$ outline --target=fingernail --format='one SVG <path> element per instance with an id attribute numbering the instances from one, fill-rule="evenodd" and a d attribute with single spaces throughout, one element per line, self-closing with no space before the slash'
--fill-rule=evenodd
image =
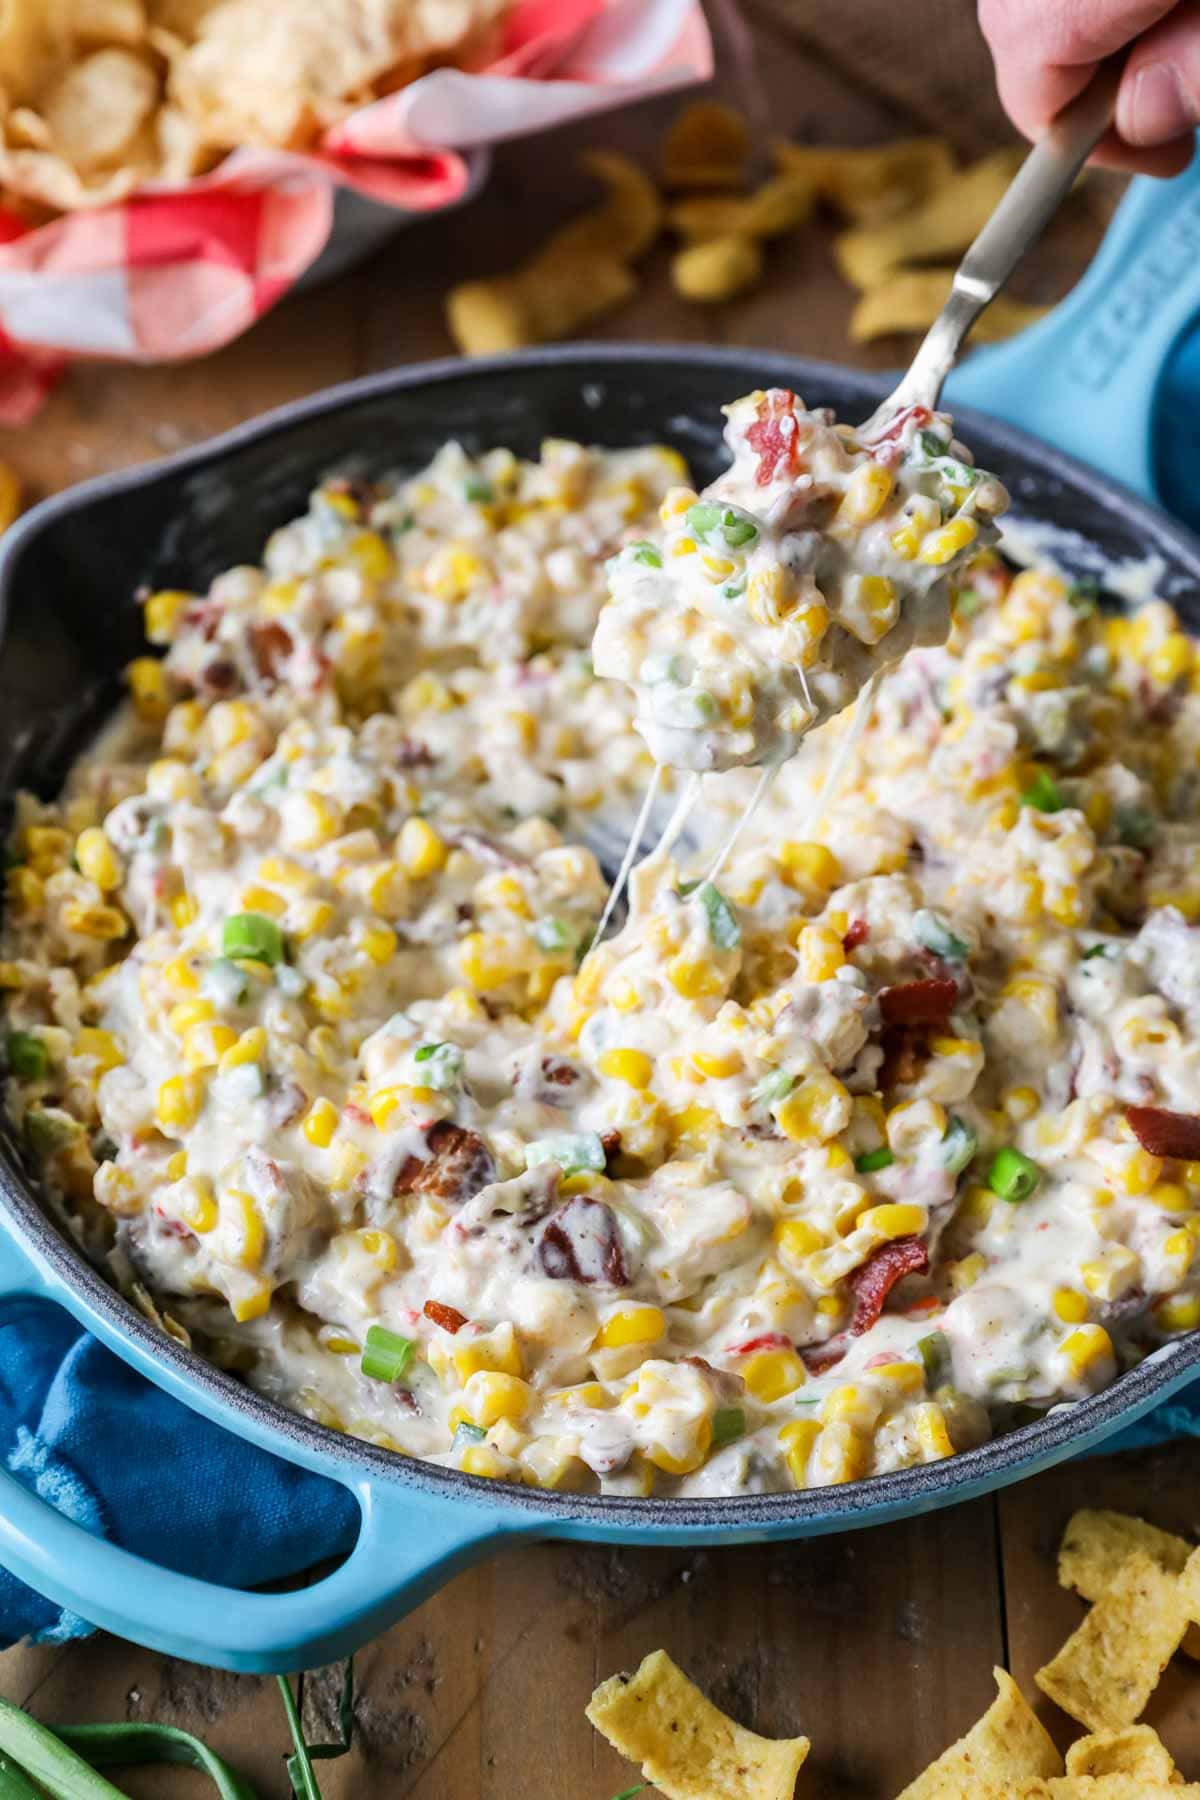
<path id="1" fill-rule="evenodd" d="M 1197 123 L 1196 99 L 1185 90 L 1177 67 L 1162 61 L 1139 70 L 1130 89 L 1121 93 L 1117 122 L 1118 133 L 1129 144 L 1143 147 L 1167 143 L 1192 129 Z"/>

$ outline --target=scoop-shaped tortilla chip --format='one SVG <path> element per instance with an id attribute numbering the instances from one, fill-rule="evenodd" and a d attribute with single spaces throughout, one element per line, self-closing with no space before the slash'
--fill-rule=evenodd
<path id="1" fill-rule="evenodd" d="M 688 105 L 676 116 L 664 137 L 661 153 L 663 179 L 669 188 L 736 188 L 742 185 L 750 138 L 747 120 L 737 109 L 721 101 L 701 100 Z"/>
<path id="2" fill-rule="evenodd" d="M 119 164 L 160 101 L 160 78 L 151 60 L 126 48 L 102 48 L 70 65 L 48 89 L 40 107 L 55 150 L 83 174 Z"/>
<path id="3" fill-rule="evenodd" d="M 1067 1775 L 1098 1777 L 1117 1774 L 1136 1776 L 1159 1782 L 1170 1782 L 1176 1775 L 1175 1762 L 1155 1731 L 1149 1725 L 1135 1725 L 1118 1732 L 1100 1732 L 1083 1737 L 1069 1747 L 1066 1756 Z"/>
<path id="4" fill-rule="evenodd" d="M 1064 1764 L 1054 1743 L 1029 1706 L 1013 1678 L 999 1666 L 993 1670 L 998 1697 L 966 1735 L 951 1746 L 904 1790 L 898 1800 L 1010 1800 L 1022 1783 L 1061 1774 Z"/>
<path id="5" fill-rule="evenodd" d="M 1134 1552 L 1103 1591 L 1084 1620 L 1052 1660 L 1035 1674 L 1040 1689 L 1091 1732 L 1122 1730 L 1139 1719 L 1164 1670 L 1180 1644 L 1189 1622 L 1200 1614 L 1200 1552 L 1192 1554 L 1180 1575 L 1170 1574 L 1142 1551 Z"/>
<path id="6" fill-rule="evenodd" d="M 636 163 L 620 153 L 593 149 L 582 156 L 582 165 L 609 190 L 603 205 L 566 225 L 550 242 L 555 250 L 568 255 L 599 255 L 627 261 L 643 254 L 658 236 L 662 223 L 662 204 L 655 185 Z"/>
<path id="7" fill-rule="evenodd" d="M 920 204 L 955 175 L 955 159 L 949 140 L 936 137 L 921 137 L 894 141 L 883 146 L 850 149 L 795 144 L 776 139 L 771 147 L 779 170 L 809 178 L 822 198 L 854 225 L 877 225 Z"/>
<path id="8" fill-rule="evenodd" d="M 1180 1574 L 1193 1548 L 1185 1539 L 1133 1516 L 1102 1509 L 1080 1509 L 1070 1518 L 1060 1545 L 1057 1576 L 1062 1586 L 1072 1588 L 1088 1601 L 1096 1601 L 1135 1551 L 1141 1550 L 1169 1572 Z M 1185 1654 L 1200 1659 L 1200 1625 L 1190 1624 L 1181 1647 Z"/>
<path id="9" fill-rule="evenodd" d="M 891 333 L 926 330 L 948 298 L 955 272 L 948 268 L 897 269 L 861 297 L 852 312 L 848 329 L 851 342 L 866 342 Z M 1048 310 L 1001 294 L 988 306 L 975 325 L 973 335 L 977 341 L 998 341 L 1036 322 Z"/>
<path id="10" fill-rule="evenodd" d="M 647 1656 L 633 1675 L 617 1675 L 596 1689 L 586 1713 L 596 1729 L 626 1757 L 641 1764 L 643 1773 L 670 1800 L 792 1800 L 796 1778 L 810 1748 L 809 1739 L 768 1740 L 734 1722 L 713 1705 L 661 1649 Z"/>
<path id="11" fill-rule="evenodd" d="M 997 151 L 970 166 L 946 185 L 935 190 L 922 204 L 881 225 L 846 231 L 835 241 L 835 256 L 841 273 L 854 285 L 867 290 L 877 285 L 892 269 L 911 262 L 928 262 L 964 251 L 993 212 L 1025 155 L 1025 146 L 1013 146 Z"/>

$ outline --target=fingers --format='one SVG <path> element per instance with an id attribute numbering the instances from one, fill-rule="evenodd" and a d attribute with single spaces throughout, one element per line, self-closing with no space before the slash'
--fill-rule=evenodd
<path id="1" fill-rule="evenodd" d="M 1190 135 L 1156 147 L 1136 148 L 1127 143 L 1113 130 L 1107 134 L 1089 160 L 1091 165 L 1124 172 L 1140 173 L 1160 178 L 1170 178 L 1179 174 L 1188 166 L 1194 152 L 1194 137 Z"/>
<path id="2" fill-rule="evenodd" d="M 1027 137 L 1036 138 L 1048 122 L 1087 85 L 1100 61 L 1159 24 L 1172 11 L 1172 0 L 980 0 L 980 22 L 993 56 L 1001 100 L 1014 123 Z"/>
<path id="3" fill-rule="evenodd" d="M 1200 2 L 1187 0 L 1134 44 L 1120 87 L 1115 123 L 1119 137 L 1136 151 L 1166 146 L 1182 149 L 1200 122 Z"/>

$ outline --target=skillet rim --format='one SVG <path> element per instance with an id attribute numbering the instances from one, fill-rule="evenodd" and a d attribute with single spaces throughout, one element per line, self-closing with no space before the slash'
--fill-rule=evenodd
<path id="1" fill-rule="evenodd" d="M 102 1339 L 120 1356 L 124 1342 L 140 1353 L 133 1366 L 166 1364 L 174 1377 L 162 1384 L 188 1404 L 191 1387 L 215 1406 L 226 1429 L 244 1422 L 253 1441 L 312 1468 L 337 1464 L 346 1484 L 368 1475 L 431 1497 L 486 1502 L 487 1510 L 556 1526 L 595 1524 L 606 1535 L 636 1537 L 640 1531 L 737 1535 L 754 1526 L 782 1538 L 867 1523 L 874 1517 L 919 1513 L 1021 1478 L 1126 1423 L 1200 1367 L 1200 1330 L 1163 1346 L 1098 1393 L 954 1457 L 832 1488 L 693 1498 L 652 1498 L 565 1494 L 490 1482 L 335 1432 L 269 1400 L 165 1334 L 119 1294 L 55 1224 L 6 1138 L 0 1141 L 0 1227 L 11 1231 L 23 1256 L 52 1276 L 44 1297 L 61 1304 L 55 1286 L 67 1289 L 85 1326 L 93 1315 L 103 1321 Z M 0 544 L 0 628 L 26 546 L 62 519 L 125 492 L 157 485 L 219 463 L 240 448 L 325 416 L 405 390 L 537 368 L 579 369 L 583 380 L 596 371 L 760 366 L 765 383 L 821 390 L 830 380 L 872 406 L 888 389 L 887 375 L 752 347 L 637 343 L 563 344 L 483 359 L 442 358 L 360 377 L 289 402 L 169 456 L 91 479 L 42 500 L 11 527 Z M 1147 545 L 1147 553 L 1164 546 L 1200 580 L 1200 536 L 1086 464 L 1007 423 L 967 408 L 954 414 L 966 434 L 995 445 L 1062 489 L 1082 488 Z"/>

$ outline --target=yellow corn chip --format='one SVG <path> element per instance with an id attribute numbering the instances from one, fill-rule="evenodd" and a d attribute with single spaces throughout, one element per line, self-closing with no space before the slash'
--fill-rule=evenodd
<path id="1" fill-rule="evenodd" d="M 1022 1784 L 1015 1788 L 1006 1796 L 1006 1800 L 1200 1800 L 1200 1785 L 1177 1785 L 1119 1773 L 1099 1776 L 1066 1776 Z"/>
<path id="2" fill-rule="evenodd" d="M 687 198 L 672 207 L 667 216 L 669 225 L 689 243 L 703 243 L 720 237 L 737 236 L 764 239 L 782 235 L 805 223 L 811 215 L 815 201 L 815 188 L 808 176 L 784 174 L 775 177 L 746 198 L 729 195 L 706 195 Z"/>
<path id="3" fill-rule="evenodd" d="M 1129 1557 L 1058 1654 L 1034 1677 L 1042 1690 L 1064 1710 L 1094 1732 L 1121 1730 L 1139 1719 L 1165 1667 L 1178 1648 L 1188 1624 L 1200 1611 L 1200 1553 L 1193 1553 L 1179 1576 L 1167 1572 L 1141 1550 Z"/>
<path id="4" fill-rule="evenodd" d="M 809 178 L 818 194 L 855 225 L 876 225 L 920 204 L 955 175 L 954 151 L 946 139 L 921 136 L 861 150 L 799 145 L 776 139 L 771 147 L 779 169 Z"/>
<path id="5" fill-rule="evenodd" d="M 951 290 L 954 272 L 951 268 L 897 269 L 884 277 L 880 284 L 862 295 L 851 314 L 848 330 L 851 342 L 864 342 L 896 332 L 924 331 L 936 317 Z M 999 341 L 1041 319 L 1048 308 L 1024 303 L 1001 294 L 988 306 L 972 330 L 975 341 Z"/>
<path id="6" fill-rule="evenodd" d="M 993 1670 L 998 1697 L 966 1735 L 951 1746 L 904 1790 L 898 1800 L 1010 1800 L 1020 1783 L 1062 1773 L 1063 1763 L 1057 1749 L 1022 1695 L 1013 1678 L 999 1666 Z"/>
<path id="7" fill-rule="evenodd" d="M 488 281 L 463 284 L 451 290 L 446 299 L 447 325 L 459 349 L 466 355 L 495 354 L 531 344 L 567 337 L 601 314 L 626 301 L 636 290 L 636 282 L 626 265 L 618 259 L 600 256 L 567 256 L 548 248 L 512 275 Z"/>
<path id="8" fill-rule="evenodd" d="M 72 23 L 75 34 L 81 41 L 135 47 L 145 42 L 148 24 L 144 0 L 76 0 Z"/>
<path id="9" fill-rule="evenodd" d="M 664 137 L 661 154 L 663 179 L 670 188 L 737 188 L 743 184 L 745 164 L 749 149 L 749 129 L 742 114 L 724 102 L 706 100 L 695 102 L 683 109 L 675 118 Z"/>
<path id="10" fill-rule="evenodd" d="M 602 1684 L 593 1695 L 586 1712 L 593 1725 L 621 1754 L 641 1764 L 643 1773 L 670 1800 L 792 1800 L 796 1778 L 810 1748 L 809 1739 L 767 1740 L 735 1723 L 711 1703 L 661 1649 L 647 1656 L 632 1676 L 619 1675 Z"/>
<path id="11" fill-rule="evenodd" d="M 758 242 L 750 237 L 731 235 L 692 245 L 679 253 L 672 262 L 672 278 L 677 291 L 686 299 L 705 304 L 717 303 L 731 298 L 759 282 L 763 271 L 763 252 Z"/>
<path id="12" fill-rule="evenodd" d="M 1117 1774 L 1135 1776 L 1161 1782 L 1170 1782 L 1176 1774 L 1175 1765 L 1166 1747 L 1153 1729 L 1146 1725 L 1135 1725 L 1118 1732 L 1100 1732 L 1081 1738 L 1069 1747 L 1066 1756 L 1066 1773 L 1070 1776 L 1098 1777 Z"/>
<path id="13" fill-rule="evenodd" d="M 662 207 L 658 192 L 646 174 L 631 159 L 618 153 L 595 150 L 583 154 L 582 165 L 609 189 L 603 206 L 577 219 L 555 234 L 547 247 L 569 256 L 598 256 L 627 260 L 636 258 L 652 245 L 662 227 Z"/>
<path id="14" fill-rule="evenodd" d="M 922 204 L 882 224 L 857 228 L 842 234 L 834 244 L 838 267 L 849 282 L 865 290 L 876 286 L 892 270 L 908 262 L 925 262 L 964 251 L 980 230 L 1007 189 L 1025 153 L 1024 147 L 1013 146 L 994 153 L 970 166 L 946 185 L 935 190 Z"/>
<path id="15" fill-rule="evenodd" d="M 1081 1509 L 1073 1515 L 1066 1528 L 1059 1551 L 1058 1576 L 1061 1585 L 1074 1589 L 1086 1600 L 1096 1601 L 1135 1549 L 1143 1551 L 1167 1571 L 1180 1574 L 1193 1548 L 1186 1540 L 1136 1517 L 1105 1510 Z M 1190 1624 L 1181 1649 L 1190 1656 L 1200 1659 L 1200 1625 Z"/>

